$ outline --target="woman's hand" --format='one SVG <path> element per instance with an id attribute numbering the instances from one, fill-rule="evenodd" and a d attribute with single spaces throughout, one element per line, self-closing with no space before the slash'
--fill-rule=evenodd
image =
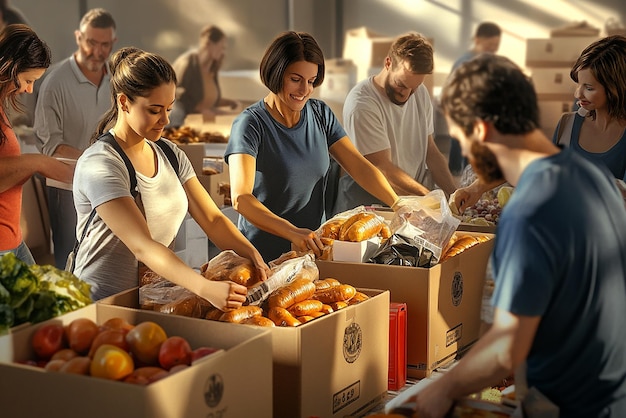
<path id="1" fill-rule="evenodd" d="M 267 265 L 258 251 L 255 251 L 255 255 L 249 259 L 255 268 L 260 281 L 266 281 L 271 272 L 269 266 Z"/>
<path id="2" fill-rule="evenodd" d="M 211 281 L 207 280 L 199 296 L 204 298 L 217 308 L 223 311 L 229 311 L 241 307 L 247 296 L 247 288 L 243 286 L 230 281 Z"/>
<path id="3" fill-rule="evenodd" d="M 290 235 L 288 238 L 291 243 L 298 249 L 302 251 L 313 251 L 316 257 L 321 256 L 324 245 L 321 240 L 314 231 L 306 228 L 296 228 Z"/>

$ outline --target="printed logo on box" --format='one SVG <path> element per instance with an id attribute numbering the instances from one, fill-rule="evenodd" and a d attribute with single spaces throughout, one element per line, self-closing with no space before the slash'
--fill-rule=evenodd
<path id="1" fill-rule="evenodd" d="M 205 402 L 209 407 L 214 408 L 219 404 L 222 398 L 224 391 L 224 384 L 222 376 L 219 374 L 212 374 L 207 380 L 205 384 L 204 393 Z"/>
<path id="2" fill-rule="evenodd" d="M 453 306 L 459 306 L 461 302 L 463 294 L 463 277 L 460 271 L 456 271 L 454 275 L 451 286 L 451 292 L 452 302 Z"/>
<path id="3" fill-rule="evenodd" d="M 360 354 L 362 346 L 362 331 L 360 326 L 356 323 L 353 323 L 346 327 L 344 332 L 343 347 L 343 352 L 345 360 L 349 363 L 356 361 Z"/>

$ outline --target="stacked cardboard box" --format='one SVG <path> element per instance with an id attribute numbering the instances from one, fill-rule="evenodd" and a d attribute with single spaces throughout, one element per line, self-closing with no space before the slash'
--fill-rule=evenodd
<path id="1" fill-rule="evenodd" d="M 592 28 L 583 23 L 570 25 L 566 27 L 553 30 L 550 38 L 540 39 L 527 39 L 526 64 L 531 74 L 539 100 L 540 122 L 544 133 L 551 139 L 561 114 L 571 111 L 575 100 L 574 96 L 576 85 L 570 77 L 570 70 L 584 48 L 599 38 L 599 29 Z"/>
<path id="2" fill-rule="evenodd" d="M 147 320 L 160 324 L 169 336 L 177 335 L 186 338 L 192 347 L 209 346 L 222 349 L 198 361 L 188 368 L 145 386 L 68 373 L 46 371 L 42 368 L 15 363 L 35 358 L 31 343 L 32 335 L 41 324 L 24 327 L 0 338 L 0 401 L 3 417 L 31 417 L 42 416 L 108 418 L 174 418 L 231 416 L 236 417 L 272 417 L 272 342 L 268 330 L 255 327 L 233 327 L 223 323 L 182 317 L 101 304 L 93 304 L 84 308 L 51 320 L 65 325 L 77 318 L 88 318 L 100 324 L 113 317 L 123 318 L 133 325 Z"/>

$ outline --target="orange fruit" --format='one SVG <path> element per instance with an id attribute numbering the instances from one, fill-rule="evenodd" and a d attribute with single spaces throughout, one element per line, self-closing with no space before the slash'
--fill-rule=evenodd
<path id="1" fill-rule="evenodd" d="M 120 380 L 131 374 L 134 369 L 134 363 L 132 358 L 129 353 L 116 346 L 108 344 L 102 344 L 96 351 L 90 366 L 90 372 L 91 376 L 114 380 Z"/>

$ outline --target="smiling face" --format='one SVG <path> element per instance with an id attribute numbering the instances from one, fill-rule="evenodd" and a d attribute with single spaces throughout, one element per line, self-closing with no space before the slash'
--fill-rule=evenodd
<path id="1" fill-rule="evenodd" d="M 591 111 L 606 108 L 607 104 L 607 95 L 604 86 L 598 82 L 589 69 L 581 69 L 578 73 L 578 84 L 575 92 L 575 96 L 579 101 L 579 105 L 587 111 Z"/>
<path id="2" fill-rule="evenodd" d="M 317 77 L 318 69 L 318 65 L 307 61 L 299 61 L 289 64 L 285 71 L 283 79 L 283 84 L 282 88 L 277 95 L 280 101 L 289 109 L 295 112 L 301 111 L 312 93 L 314 89 L 313 84 Z"/>
<path id="3" fill-rule="evenodd" d="M 395 67 L 393 66 L 390 58 L 386 58 L 385 67 L 387 71 L 387 75 L 384 81 L 384 86 L 385 92 L 390 101 L 397 105 L 402 105 L 406 103 L 410 97 L 424 81 L 426 74 L 416 74 L 411 72 L 406 62 L 399 62 Z"/>
<path id="4" fill-rule="evenodd" d="M 146 97 L 137 97 L 134 102 L 130 102 L 125 95 L 120 95 L 119 99 L 120 107 L 119 111 L 126 115 L 126 122 L 138 136 L 154 141 L 158 140 L 162 135 L 164 127 L 169 123 L 169 117 L 175 97 L 176 84 L 172 83 L 163 84 L 156 88 Z"/>
<path id="5" fill-rule="evenodd" d="M 46 69 L 40 68 L 42 69 L 32 69 L 19 73 L 17 76 L 19 84 L 19 88 L 17 89 L 16 94 L 21 94 L 23 93 L 32 94 L 35 81 L 42 77 Z"/>

